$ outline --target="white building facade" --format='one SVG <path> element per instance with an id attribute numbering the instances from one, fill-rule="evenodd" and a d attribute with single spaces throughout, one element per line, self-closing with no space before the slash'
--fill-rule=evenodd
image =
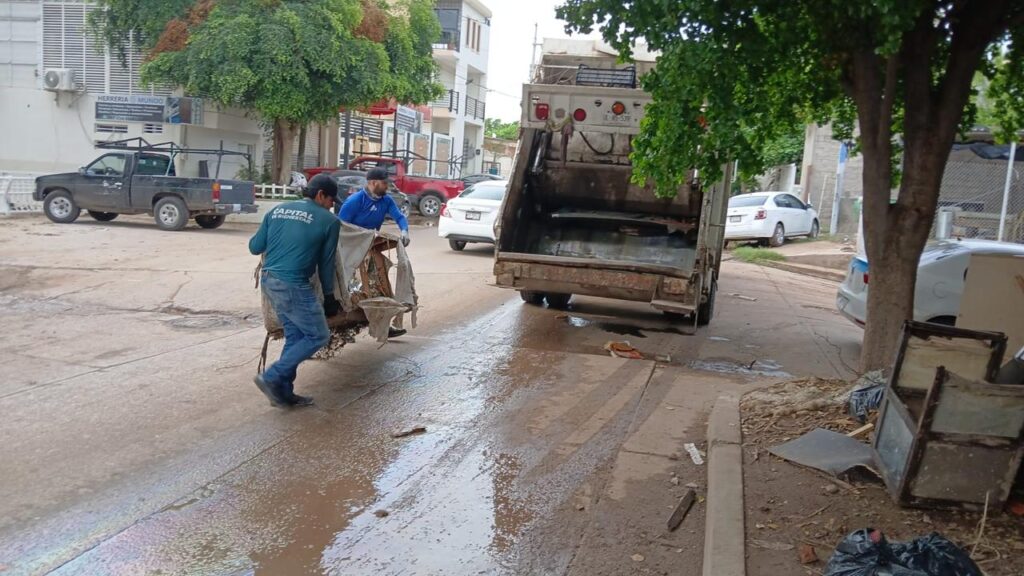
<path id="1" fill-rule="evenodd" d="M 252 154 L 257 170 L 263 155 L 263 132 L 256 119 L 239 110 L 221 109 L 199 99 L 176 99 L 183 95 L 168 88 L 143 85 L 138 74 L 142 59 L 138 51 L 129 51 L 127 67 L 98 40 L 88 33 L 86 19 L 96 5 L 88 0 L 6 0 L 0 3 L 0 171 L 15 174 L 40 174 L 74 170 L 98 156 L 97 143 L 143 136 L 149 143 L 170 142 L 189 148 L 219 148 Z M 216 156 L 184 155 L 178 158 L 177 173 L 184 175 L 215 174 Z M 224 157 L 219 175 L 233 178 L 246 163 L 241 157 Z M 197 109 L 187 114 L 177 114 L 193 104 Z"/>
<path id="2" fill-rule="evenodd" d="M 452 142 L 452 154 L 463 176 L 483 172 L 484 154 L 484 122 L 486 115 L 487 77 L 492 12 L 484 3 L 478 0 L 437 0 L 435 10 L 442 27 L 442 37 L 434 46 L 434 58 L 439 67 L 439 79 L 447 93 L 430 105 L 430 122 L 425 124 L 424 131 L 451 136 Z"/>

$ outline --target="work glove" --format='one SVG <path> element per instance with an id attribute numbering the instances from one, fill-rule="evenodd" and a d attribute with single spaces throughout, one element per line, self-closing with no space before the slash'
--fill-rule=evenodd
<path id="1" fill-rule="evenodd" d="M 408 247 L 410 243 L 410 238 L 408 230 L 403 230 L 401 233 L 401 240 L 404 247 Z"/>
<path id="2" fill-rule="evenodd" d="M 323 304 L 324 312 L 326 317 L 332 317 L 338 315 L 341 307 L 340 304 L 333 295 L 330 294 L 325 296 Z"/>

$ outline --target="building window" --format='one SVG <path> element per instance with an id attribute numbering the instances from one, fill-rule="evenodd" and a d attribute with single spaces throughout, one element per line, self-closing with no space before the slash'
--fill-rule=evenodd
<path id="1" fill-rule="evenodd" d="M 482 28 L 481 23 L 477 20 L 468 17 L 465 19 L 466 25 L 466 37 L 465 42 L 466 46 L 476 52 L 480 52 L 481 28 Z"/>
<path id="2" fill-rule="evenodd" d="M 143 134 L 163 134 L 163 125 L 158 123 L 143 123 Z"/>
<path id="3" fill-rule="evenodd" d="M 120 124 L 95 124 L 94 129 L 96 133 L 124 134 L 128 132 L 128 126 Z"/>
<path id="4" fill-rule="evenodd" d="M 437 16 L 442 28 L 441 37 L 437 43 L 447 49 L 458 49 L 461 32 L 459 24 L 460 23 L 461 11 L 460 7 L 456 4 L 446 7 L 440 1 L 434 11 Z"/>
<path id="5" fill-rule="evenodd" d="M 138 71 L 142 61 L 140 50 L 134 46 L 134 38 L 130 38 L 126 66 L 98 39 L 88 32 L 87 21 L 89 13 L 99 8 L 92 2 L 67 2 L 47 0 L 43 2 L 41 37 L 43 68 L 69 68 L 74 70 L 75 81 L 85 90 L 92 93 L 137 94 L 164 96 L 172 94 L 170 87 L 142 85 Z"/>

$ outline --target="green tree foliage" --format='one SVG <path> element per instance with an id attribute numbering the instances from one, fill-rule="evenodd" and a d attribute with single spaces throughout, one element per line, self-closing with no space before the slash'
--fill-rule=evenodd
<path id="1" fill-rule="evenodd" d="M 201 95 L 222 104 L 253 110 L 274 130 L 274 180 L 284 181 L 293 138 L 301 126 L 334 119 L 340 107 L 359 107 L 387 97 L 410 103 L 426 102 L 440 94 L 431 45 L 441 32 L 429 0 L 164 0 L 100 0 L 105 9 L 95 12 L 92 26 L 116 50 L 122 53 L 132 33 L 148 58 L 141 70 L 144 80 L 182 86 L 187 94 Z"/>
<path id="2" fill-rule="evenodd" d="M 518 121 L 505 123 L 498 119 L 485 119 L 485 136 L 499 138 L 509 140 L 514 140 L 518 138 L 520 126 Z"/>
<path id="3" fill-rule="evenodd" d="M 653 178 L 659 195 L 672 195 L 693 166 L 710 182 L 718 178 L 724 163 L 736 159 L 749 170 L 764 164 L 767 144 L 784 138 L 795 120 L 833 121 L 837 135 L 855 141 L 864 159 L 864 220 L 867 250 L 873 271 L 862 367 L 875 368 L 889 363 L 902 321 L 912 313 L 916 265 L 931 227 L 949 149 L 958 131 L 973 122 L 977 109 L 972 98 L 972 79 L 977 70 L 989 80 L 987 94 L 1002 137 L 1009 138 L 1024 122 L 1024 3 L 1016 0 L 668 0 L 566 0 L 557 12 L 571 31 L 588 32 L 596 28 L 627 57 L 634 42 L 642 40 L 661 53 L 656 70 L 644 78 L 644 88 L 654 95 L 634 146 L 635 179 Z M 1005 54 L 1006 65 L 993 65 L 999 53 Z M 890 203 L 891 189 L 900 187 L 895 202 Z M 902 175 L 893 168 L 902 164 Z"/>

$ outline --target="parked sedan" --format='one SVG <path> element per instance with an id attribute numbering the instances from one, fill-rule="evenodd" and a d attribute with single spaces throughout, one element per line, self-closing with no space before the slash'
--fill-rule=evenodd
<path id="1" fill-rule="evenodd" d="M 498 215 L 508 182 L 504 181 L 483 181 L 469 187 L 442 207 L 441 215 L 438 226 L 439 236 L 448 239 L 450 247 L 457 251 L 463 250 L 467 243 L 488 243 L 493 244 L 495 240 L 494 227 L 495 220 Z"/>
<path id="2" fill-rule="evenodd" d="M 817 213 L 810 204 L 806 204 L 791 194 L 782 192 L 758 192 L 734 196 L 729 199 L 726 227 L 724 239 L 728 241 L 757 241 L 764 245 L 781 246 L 787 238 L 799 236 L 817 237 L 820 230 Z"/>
<path id="3" fill-rule="evenodd" d="M 505 179 L 500 176 L 492 174 L 481 173 L 481 174 L 470 175 L 461 179 L 462 181 L 467 187 L 480 182 L 489 181 L 501 181 Z"/>
<path id="4" fill-rule="evenodd" d="M 983 240 L 941 240 L 928 243 L 920 258 L 916 283 L 913 318 L 918 321 L 954 325 L 958 314 L 971 254 L 1009 254 L 1024 256 L 1024 245 Z M 867 318 L 867 302 L 870 279 L 868 263 L 864 257 L 854 257 L 851 262 L 846 277 L 838 289 L 836 305 L 839 312 L 854 323 L 863 327 Z"/>
<path id="5" fill-rule="evenodd" d="M 365 187 L 367 182 L 364 174 L 352 174 L 352 171 L 344 170 L 339 170 L 330 174 L 338 186 L 338 197 L 342 203 L 347 199 L 349 195 Z M 411 211 L 411 202 L 408 196 L 400 191 L 394 183 L 389 180 L 388 194 L 395 202 L 404 216 L 408 217 Z M 340 202 L 335 205 L 336 214 L 340 209 L 341 203 Z"/>

